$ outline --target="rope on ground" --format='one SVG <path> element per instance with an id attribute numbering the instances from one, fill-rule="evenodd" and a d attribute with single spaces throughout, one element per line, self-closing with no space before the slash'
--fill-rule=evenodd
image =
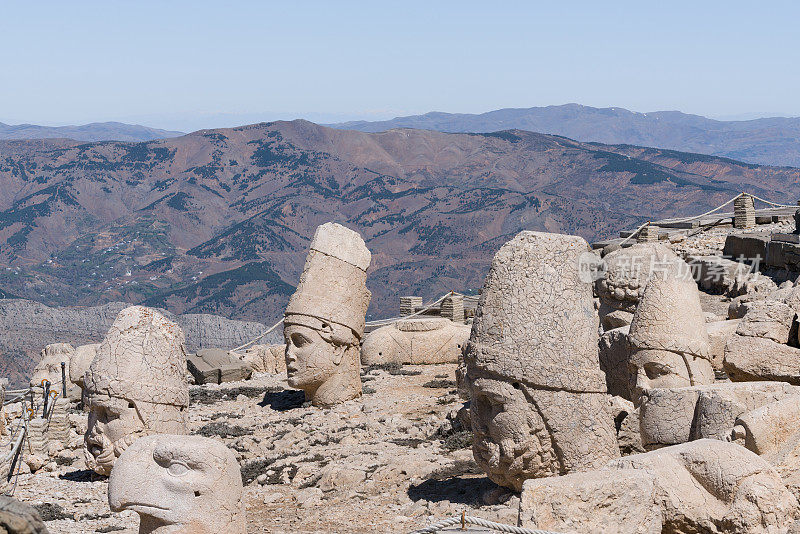
<path id="1" fill-rule="evenodd" d="M 414 313 L 404 316 L 366 322 L 366 326 L 372 327 L 379 326 L 385 326 L 394 323 L 398 321 L 408 319 L 420 315 L 424 313 L 443 301 L 446 298 L 454 294 L 454 292 L 450 291 L 431 303 Z"/>
<path id="2" fill-rule="evenodd" d="M 462 515 L 449 518 L 424 528 L 412 532 L 411 534 L 433 534 L 445 528 L 460 525 L 470 524 L 483 527 L 502 532 L 513 534 L 559 534 L 549 531 L 523 528 L 494 522 L 483 519 L 470 516 Z"/>
<path id="3" fill-rule="evenodd" d="M 238 347 L 234 348 L 231 352 L 237 352 L 250 346 L 265 336 L 273 331 L 284 322 L 284 318 L 281 318 L 278 322 L 268 329 L 263 332 L 258 336 L 252 340 Z"/>

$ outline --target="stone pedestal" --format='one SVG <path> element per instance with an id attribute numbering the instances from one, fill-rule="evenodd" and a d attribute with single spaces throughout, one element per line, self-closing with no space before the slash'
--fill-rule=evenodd
<path id="1" fill-rule="evenodd" d="M 423 303 L 422 297 L 414 296 L 401 296 L 400 299 L 400 316 L 407 316 L 415 313 L 417 307 L 421 307 Z"/>
<path id="2" fill-rule="evenodd" d="M 464 296 L 459 294 L 453 294 L 444 299 L 441 306 L 441 316 L 449 319 L 454 322 L 460 323 L 464 323 Z"/>
<path id="3" fill-rule="evenodd" d="M 658 241 L 658 236 L 660 228 L 652 225 L 649 225 L 642 228 L 637 235 L 637 242 L 641 243 L 648 242 L 654 242 Z"/>
<path id="4" fill-rule="evenodd" d="M 753 197 L 747 194 L 743 194 L 734 201 L 734 228 L 752 228 L 756 225 L 754 204 Z"/>

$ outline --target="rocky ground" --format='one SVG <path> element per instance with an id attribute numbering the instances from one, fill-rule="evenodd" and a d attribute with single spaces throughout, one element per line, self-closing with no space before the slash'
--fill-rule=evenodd
<path id="1" fill-rule="evenodd" d="M 250 381 L 214 386 L 192 386 L 190 432 L 220 439 L 238 453 L 246 489 L 248 532 L 297 533 L 328 532 L 404 532 L 465 511 L 471 515 L 516 525 L 518 498 L 490 482 L 476 467 L 470 449 L 470 434 L 460 428 L 456 414 L 462 403 L 455 391 L 453 364 L 364 370 L 364 396 L 331 409 L 319 409 L 304 404 L 303 393 L 287 388 L 285 375 L 258 375 Z M 37 506 L 51 532 L 67 534 L 91 532 L 136 533 L 137 517 L 133 512 L 111 513 L 106 500 L 107 481 L 86 471 L 78 449 L 61 452 L 59 460 L 32 474 L 20 474 L 14 497 Z M 75 412 L 71 415 L 76 437 L 87 416 Z"/>

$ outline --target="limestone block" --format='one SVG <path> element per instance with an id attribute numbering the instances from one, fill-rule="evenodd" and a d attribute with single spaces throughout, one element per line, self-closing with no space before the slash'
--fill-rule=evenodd
<path id="1" fill-rule="evenodd" d="M 285 356 L 286 344 L 277 344 L 273 345 L 254 345 L 248 348 L 241 358 L 252 368 L 254 372 L 276 374 L 280 374 L 286 372 L 286 363 Z"/>
<path id="2" fill-rule="evenodd" d="M 610 462 L 609 469 L 640 469 L 653 476 L 657 503 L 661 508 L 663 532 L 746 533 L 779 532 L 786 529 L 797 516 L 797 500 L 787 489 L 774 469 L 763 459 L 744 448 L 732 443 L 703 439 L 646 453 L 629 456 Z"/>
<path id="3" fill-rule="evenodd" d="M 788 343 L 790 330 L 795 316 L 795 311 L 785 303 L 769 299 L 762 299 L 752 303 L 737 329 L 736 333 L 743 336 L 766 338 L 782 344 Z"/>
<path id="4" fill-rule="evenodd" d="M 681 388 L 654 388 L 644 393 L 641 398 L 639 419 L 642 444 L 648 449 L 678 444 L 697 439 L 708 438 L 724 440 L 730 436 L 737 417 L 746 412 L 787 397 L 800 393 L 800 388 L 779 382 L 748 382 L 744 383 L 722 383 Z"/>
<path id="5" fill-rule="evenodd" d="M 211 383 L 218 384 L 249 379 L 252 374 L 252 368 L 234 353 L 224 349 L 209 349 L 200 349 L 196 354 L 187 356 L 187 366 L 189 371 L 195 379 L 195 384 L 204 384 Z"/>
<path id="6" fill-rule="evenodd" d="M 85 375 L 84 386 L 90 409 L 87 432 L 84 438 L 84 456 L 88 467 L 103 475 L 109 474 L 116 458 L 136 439 L 143 435 L 165 432 L 175 434 L 186 433 L 186 411 L 189 401 L 188 385 L 186 379 L 186 357 L 184 347 L 185 337 L 180 327 L 155 310 L 140 306 L 132 306 L 121 311 L 116 318 Z"/>
<path id="7" fill-rule="evenodd" d="M 330 406 L 361 396 L 359 345 L 364 333 L 365 317 L 371 295 L 366 286 L 366 272 L 372 256 L 359 234 L 338 224 L 326 223 L 317 228 L 297 289 L 290 299 L 285 313 L 284 334 L 287 346 L 285 355 L 289 386 L 304 390 L 307 398 L 316 406 Z"/>
<path id="8" fill-rule="evenodd" d="M 724 368 L 731 380 L 736 381 L 771 380 L 788 382 L 792 384 L 800 384 L 800 349 L 784 344 L 778 343 L 771 339 L 747 336 L 735 335 L 728 339 L 725 349 Z"/>
<path id="9" fill-rule="evenodd" d="M 0 531 L 4 534 L 48 534 L 48 530 L 38 513 L 34 508 L 9 496 L 0 495 Z"/>
<path id="10" fill-rule="evenodd" d="M 709 347 L 712 366 L 715 371 L 723 371 L 724 350 L 727 341 L 736 331 L 741 321 L 740 319 L 734 319 L 732 320 L 726 320 L 709 322 L 706 326 L 709 338 Z"/>
<path id="11" fill-rule="evenodd" d="M 462 349 L 469 337 L 471 329 L 471 325 L 457 324 L 446 318 L 425 317 L 401 320 L 389 325 L 379 328 L 367 335 L 361 348 L 361 365 L 373 365 L 390 363 L 405 364 L 434 364 L 458 362 Z"/>
<path id="12" fill-rule="evenodd" d="M 460 294 L 452 294 L 444 299 L 441 304 L 441 316 L 457 323 L 463 323 L 465 318 L 464 307 L 464 296 Z"/>
<path id="13" fill-rule="evenodd" d="M 519 526 L 568 534 L 603 533 L 626 534 L 662 534 L 661 510 L 656 501 L 656 488 L 654 477 L 645 471 L 636 469 L 619 469 L 611 472 L 603 470 L 575 473 L 562 476 L 527 480 L 523 486 L 520 503 Z"/>
<path id="14" fill-rule="evenodd" d="M 599 366 L 597 324 L 590 285 L 579 277 L 579 257 L 588 251 L 588 245 L 581 237 L 535 232 L 522 232 L 502 247 L 495 256 L 484 284 L 470 336 L 464 355 L 466 366 L 465 380 L 470 391 L 472 428 L 474 436 L 473 452 L 478 465 L 498 484 L 520 491 L 523 480 L 596 467 L 619 455 L 614 424 L 607 405 L 605 378 Z"/>
<path id="15" fill-rule="evenodd" d="M 199 436 L 171 435 L 160 434 L 143 437 L 137 440 L 119 457 L 109 479 L 108 500 L 112 511 L 134 510 L 140 517 L 139 534 L 148 534 L 165 531 L 198 534 L 214 534 L 222 532 L 233 534 L 245 534 L 246 526 L 241 473 L 235 454 L 219 441 Z"/>
<path id="16" fill-rule="evenodd" d="M 69 439 L 70 425 L 68 419 L 69 401 L 58 397 L 53 403 L 52 399 L 48 404 L 48 414 L 52 408 L 52 414 L 49 418 L 37 417 L 29 420 L 27 437 L 25 442 L 28 447 L 28 452 L 41 458 L 49 458 L 50 444 L 56 443 L 62 448 L 66 445 Z"/>
<path id="17" fill-rule="evenodd" d="M 628 400 L 634 400 L 631 388 L 633 381 L 629 371 L 631 348 L 628 339 L 629 328 L 626 326 L 605 331 L 601 334 L 599 340 L 599 362 L 601 370 L 605 373 L 606 384 L 608 393 L 612 395 L 616 395 Z"/>
<path id="18" fill-rule="evenodd" d="M 101 344 L 97 343 L 78 346 L 75 350 L 70 361 L 69 372 L 69 378 L 72 383 L 78 385 L 82 390 L 84 386 L 84 376 L 95 356 L 100 345 Z"/>

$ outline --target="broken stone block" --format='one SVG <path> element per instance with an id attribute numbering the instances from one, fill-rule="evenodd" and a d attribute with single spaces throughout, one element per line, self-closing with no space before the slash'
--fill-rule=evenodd
<path id="1" fill-rule="evenodd" d="M 631 347 L 628 338 L 629 327 L 625 326 L 604 331 L 599 339 L 599 361 L 601 370 L 605 373 L 606 385 L 609 394 L 619 396 L 632 402 L 633 396 L 631 389 L 632 381 L 629 370 Z"/>
<path id="2" fill-rule="evenodd" d="M 662 534 L 662 515 L 656 499 L 656 487 L 653 475 L 638 469 L 619 469 L 612 472 L 602 470 L 576 473 L 555 477 L 528 480 L 524 483 L 520 501 L 519 526 L 568 534 L 601 533 L 630 534 Z"/>
<path id="3" fill-rule="evenodd" d="M 252 374 L 252 368 L 244 361 L 236 355 L 224 349 L 209 348 L 199 350 L 196 354 L 187 356 L 187 366 L 189 371 L 195 379 L 195 384 L 218 384 L 249 379 Z"/>
<path id="4" fill-rule="evenodd" d="M 427 317 L 401 320 L 389 325 L 379 328 L 367 335 L 361 348 L 361 365 L 375 365 L 391 363 L 404 364 L 434 364 L 458 362 L 462 349 L 470 336 L 471 325 L 457 324 L 446 318 Z"/>
<path id="5" fill-rule="evenodd" d="M 725 346 L 729 338 L 734 335 L 741 321 L 740 319 L 734 319 L 732 320 L 726 320 L 709 322 L 706 326 L 709 338 L 709 347 L 712 366 L 715 371 L 723 371 L 724 352 Z"/>
<path id="6" fill-rule="evenodd" d="M 770 339 L 778 343 L 785 344 L 789 342 L 789 334 L 796 312 L 788 305 L 777 300 L 763 299 L 752 303 L 736 331 L 738 335 Z"/>
<path id="7" fill-rule="evenodd" d="M 800 389 L 783 382 L 722 383 L 681 388 L 656 388 L 646 391 L 641 398 L 639 418 L 641 438 L 644 446 L 648 450 L 698 439 L 709 438 L 724 440 L 730 436 L 737 417 L 746 412 L 795 394 L 800 393 Z"/>
<path id="8" fill-rule="evenodd" d="M 765 338 L 735 335 L 728 339 L 725 350 L 724 368 L 731 380 L 739 382 L 765 380 L 782 381 L 794 384 L 800 384 L 800 349 Z"/>
<path id="9" fill-rule="evenodd" d="M 797 500 L 787 489 L 774 469 L 764 460 L 741 446 L 716 440 L 701 440 L 645 453 L 632 455 L 612 461 L 600 470 L 575 473 L 564 476 L 526 481 L 520 501 L 519 522 L 522 527 L 544 529 L 566 533 L 727 533 L 756 534 L 786 532 L 798 516 Z"/>

